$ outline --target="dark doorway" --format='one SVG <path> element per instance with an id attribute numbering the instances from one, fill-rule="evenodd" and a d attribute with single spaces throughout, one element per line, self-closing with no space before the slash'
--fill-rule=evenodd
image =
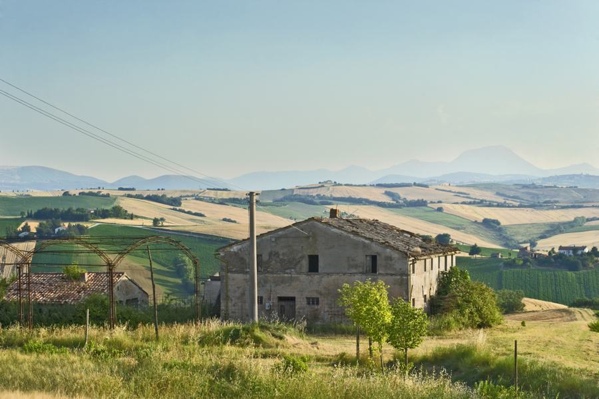
<path id="1" fill-rule="evenodd" d="M 296 315 L 296 302 L 295 297 L 278 297 L 277 300 L 278 309 L 278 313 L 279 319 L 283 321 L 287 321 L 294 320 Z"/>

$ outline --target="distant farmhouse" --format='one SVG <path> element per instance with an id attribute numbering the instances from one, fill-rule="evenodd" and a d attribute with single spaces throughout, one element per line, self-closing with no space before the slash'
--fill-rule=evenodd
<path id="1" fill-rule="evenodd" d="M 77 304 L 93 294 L 108 294 L 109 272 L 84 272 L 80 278 L 74 280 L 62 273 L 31 273 L 31 298 L 32 302 L 47 304 Z M 149 294 L 123 272 L 113 272 L 115 301 L 128 305 L 148 305 Z M 5 299 L 9 301 L 18 300 L 18 279 L 8 287 Z"/>
<path id="2" fill-rule="evenodd" d="M 429 299 L 436 291 L 439 273 L 454 266 L 457 248 L 425 241 L 418 235 L 377 220 L 357 219 L 341 219 L 337 210 L 333 209 L 329 218 L 312 218 L 257 236 L 258 285 L 258 310 L 261 318 L 298 319 L 304 318 L 309 322 L 339 322 L 345 320 L 344 311 L 337 303 L 339 289 L 344 284 L 368 279 L 384 281 L 388 285 L 390 297 L 401 297 L 414 307 L 426 309 Z M 249 240 L 245 239 L 222 248 L 217 252 L 221 263 L 220 275 L 221 285 L 221 315 L 223 319 L 244 320 L 248 319 L 249 285 Z"/>
<path id="3" fill-rule="evenodd" d="M 569 246 L 559 246 L 558 249 L 558 253 L 563 254 L 568 256 L 581 255 L 587 253 L 588 253 L 588 247 L 586 246 L 576 246 L 573 245 Z"/>

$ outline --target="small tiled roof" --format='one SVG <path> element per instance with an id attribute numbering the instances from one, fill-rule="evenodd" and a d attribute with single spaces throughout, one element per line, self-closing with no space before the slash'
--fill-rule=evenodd
<path id="1" fill-rule="evenodd" d="M 73 280 L 62 273 L 31 273 L 31 301 L 41 303 L 75 304 L 94 294 L 108 294 L 108 290 L 109 276 L 108 272 L 86 272 L 87 277 L 85 281 L 81 280 Z M 18 299 L 18 279 L 8 287 L 5 299 L 10 301 Z M 123 272 L 113 272 L 113 280 L 115 285 L 126 274 Z M 24 280 L 21 283 L 24 291 L 26 282 Z M 23 293 L 25 298 L 27 293 Z"/>
<path id="2" fill-rule="evenodd" d="M 260 235 L 259 237 L 264 237 L 276 232 L 291 228 L 299 228 L 306 223 L 317 222 L 342 231 L 358 236 L 362 238 L 414 257 L 456 253 L 460 251 L 456 247 L 442 245 L 435 242 L 427 242 L 422 239 L 420 235 L 407 231 L 386 223 L 377 220 L 365 219 L 319 218 L 315 217 L 269 232 Z M 245 239 L 228 245 L 219 249 L 221 251 L 249 240 Z"/>
<path id="3" fill-rule="evenodd" d="M 575 251 L 579 250 L 583 250 L 588 247 L 583 245 L 581 246 L 569 245 L 571 246 L 560 246 L 559 245 L 558 250 L 570 250 Z"/>

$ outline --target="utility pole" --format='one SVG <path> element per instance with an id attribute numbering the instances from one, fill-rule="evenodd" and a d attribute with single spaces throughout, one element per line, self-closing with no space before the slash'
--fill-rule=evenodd
<path id="1" fill-rule="evenodd" d="M 249 210 L 250 242 L 250 249 L 249 253 L 250 257 L 249 262 L 249 319 L 250 323 L 254 322 L 254 323 L 258 322 L 258 307 L 257 296 L 258 292 L 257 285 L 257 249 L 256 232 L 255 219 L 256 197 L 258 194 L 254 192 L 249 192 Z"/>

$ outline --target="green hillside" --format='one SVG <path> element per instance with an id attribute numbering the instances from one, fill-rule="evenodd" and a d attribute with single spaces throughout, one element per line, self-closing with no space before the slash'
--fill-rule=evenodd
<path id="1" fill-rule="evenodd" d="M 562 270 L 541 268 L 519 269 L 502 269 L 502 259 L 457 257 L 457 267 L 468 270 L 472 279 L 483 282 L 497 290 L 502 289 L 521 290 L 529 297 L 568 305 L 576 299 L 599 297 L 599 268 L 574 272 Z"/>
<path id="2" fill-rule="evenodd" d="M 9 231 L 13 231 L 17 229 L 20 225 L 24 219 L 18 218 L 0 218 L 0 239 L 2 239 L 6 237 L 6 232 Z"/>
<path id="3" fill-rule="evenodd" d="M 31 197 L 14 197 L 0 196 L 0 216 L 20 216 L 22 212 L 33 211 L 41 209 L 45 207 L 62 209 L 75 208 L 95 209 L 100 208 L 110 208 L 115 205 L 116 198 L 112 197 L 78 196 L 67 196 Z"/>

